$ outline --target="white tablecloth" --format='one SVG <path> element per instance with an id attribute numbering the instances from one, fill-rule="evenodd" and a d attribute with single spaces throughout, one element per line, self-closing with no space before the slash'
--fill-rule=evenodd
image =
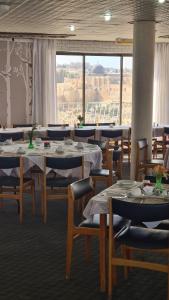
<path id="1" fill-rule="evenodd" d="M 108 209 L 108 198 L 110 197 L 114 197 L 118 199 L 118 196 L 127 196 L 128 193 L 137 188 L 141 186 L 143 184 L 139 182 L 137 182 L 137 183 L 132 186 L 134 187 L 128 188 L 122 187 L 117 183 L 108 188 L 91 198 L 86 206 L 84 211 L 83 214 L 85 218 L 88 218 L 92 220 L 94 214 L 108 214 L 109 210 Z M 147 199 L 147 201 L 151 201 L 151 203 L 156 203 L 156 201 L 162 202 L 165 201 L 169 201 L 169 199 L 165 200 L 164 198 L 155 196 L 154 201 L 153 198 Z M 161 222 L 159 221 L 155 222 L 147 222 L 143 223 L 148 227 L 152 228 L 157 226 Z M 128 200 L 126 201 L 136 202 L 140 203 L 140 195 L 137 199 L 137 197 L 129 197 L 123 199 L 125 200 L 123 201 Z M 141 201 L 146 201 L 146 195 Z"/>
<path id="2" fill-rule="evenodd" d="M 102 162 L 102 152 L 100 148 L 96 145 L 92 145 L 83 143 L 84 148 L 80 150 L 76 148 L 77 144 L 75 141 L 72 145 L 65 145 L 64 142 L 60 141 L 59 142 L 55 141 L 50 143 L 51 147 L 47 149 L 44 149 L 44 143 L 42 143 L 34 149 L 28 149 L 28 143 L 15 143 L 11 145 L 7 145 L 1 146 L 2 151 L 1 155 L 8 155 L 13 156 L 11 155 L 17 154 L 18 148 L 21 147 L 25 150 L 26 154 L 23 154 L 24 160 L 24 171 L 27 172 L 32 166 L 36 165 L 42 170 L 44 170 L 44 156 L 63 157 L 70 157 L 70 155 L 74 157 L 79 156 L 84 156 L 84 175 L 85 177 L 89 176 L 90 170 L 93 168 L 101 168 Z M 71 171 L 73 170 L 66 171 L 56 170 L 59 175 L 67 176 L 71 174 L 75 175 L 79 174 L 78 167 L 77 170 Z M 56 153 L 56 148 L 61 145 L 64 150 L 64 153 Z M 3 170 L 6 174 L 10 175 L 13 170 Z M 47 168 L 48 173 L 51 169 Z"/>

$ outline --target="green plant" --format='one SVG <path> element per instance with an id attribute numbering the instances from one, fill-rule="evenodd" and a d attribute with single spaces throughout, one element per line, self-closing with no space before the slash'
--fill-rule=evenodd
<path id="1" fill-rule="evenodd" d="M 77 119 L 78 119 L 80 123 L 84 121 L 84 120 L 83 116 L 79 115 L 78 115 Z"/>

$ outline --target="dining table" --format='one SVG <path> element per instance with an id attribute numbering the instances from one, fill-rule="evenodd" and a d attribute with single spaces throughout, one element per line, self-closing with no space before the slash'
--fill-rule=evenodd
<path id="1" fill-rule="evenodd" d="M 25 141 L 21 141 L 13 142 L 10 140 L 0 143 L 0 156 L 15 156 L 22 155 L 24 158 L 24 171 L 25 173 L 35 165 L 39 167 L 42 171 L 45 169 L 44 162 L 44 157 L 48 156 L 51 157 L 71 157 L 84 156 L 84 177 L 88 177 L 91 169 L 96 168 L 101 168 L 102 164 L 102 152 L 100 148 L 96 145 L 85 143 L 81 143 L 75 142 L 71 140 L 67 141 L 46 141 L 48 142 L 38 140 L 38 142 L 34 141 L 34 149 L 29 149 L 28 147 L 29 143 Z M 73 170 L 55 170 L 57 174 L 68 177 L 69 175 L 78 176 L 79 174 L 79 169 L 77 168 Z M 4 174 L 10 175 L 14 171 L 10 169 L 8 170 L 3 170 Z M 46 172 L 49 173 L 51 170 L 51 168 L 47 168 Z"/>
<path id="2" fill-rule="evenodd" d="M 109 211 L 108 202 L 109 198 L 113 198 L 118 199 L 125 201 L 129 201 L 137 203 L 141 205 L 143 203 L 151 204 L 160 203 L 164 203 L 169 202 L 169 195 L 168 191 L 169 187 L 168 185 L 164 185 L 163 193 L 156 195 L 154 189 L 149 189 L 144 187 L 144 182 L 139 182 L 131 180 L 119 180 L 118 182 L 107 188 L 91 198 L 88 202 L 83 212 L 83 216 L 91 221 L 92 221 L 94 215 L 100 215 L 100 227 L 101 235 L 99 243 L 100 255 L 100 282 L 101 290 L 105 292 L 106 286 L 106 246 L 107 224 L 107 215 Z M 144 225 L 150 228 L 154 228 L 159 225 L 160 222 L 145 222 Z"/>

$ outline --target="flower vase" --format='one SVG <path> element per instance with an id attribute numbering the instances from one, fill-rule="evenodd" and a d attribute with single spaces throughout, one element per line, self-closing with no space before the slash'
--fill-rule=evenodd
<path id="1" fill-rule="evenodd" d="M 160 175 L 156 175 L 156 178 L 155 189 L 160 191 L 161 193 L 163 189 L 162 186 L 162 176 Z"/>
<path id="2" fill-rule="evenodd" d="M 34 148 L 34 144 L 32 143 L 32 139 L 30 138 L 29 142 L 28 149 L 33 149 Z"/>
<path id="3" fill-rule="evenodd" d="M 80 122 L 80 123 L 79 127 L 82 128 L 83 128 L 83 122 Z"/>

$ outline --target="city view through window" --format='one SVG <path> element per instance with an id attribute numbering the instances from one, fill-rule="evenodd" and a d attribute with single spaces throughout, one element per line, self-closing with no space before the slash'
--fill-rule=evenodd
<path id="1" fill-rule="evenodd" d="M 80 55 L 56 55 L 56 73 L 57 77 L 56 80 L 57 100 L 58 122 L 61 123 L 68 123 L 72 125 L 78 122 L 77 117 L 79 115 L 84 115 L 85 119 L 85 123 L 97 123 L 114 122 L 117 124 L 123 123 L 122 124 L 131 125 L 131 112 L 132 90 L 132 57 L 118 56 L 96 56 L 88 55 L 84 56 Z"/>

